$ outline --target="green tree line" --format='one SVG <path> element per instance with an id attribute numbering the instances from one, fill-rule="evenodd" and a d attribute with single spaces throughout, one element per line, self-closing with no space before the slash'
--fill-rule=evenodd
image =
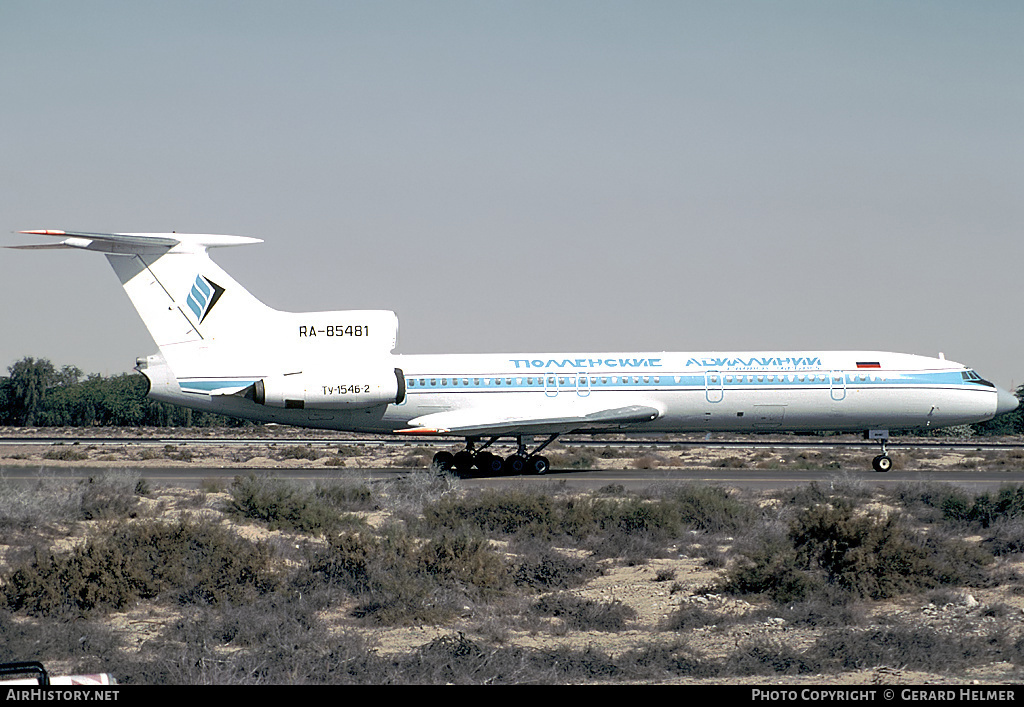
<path id="1" fill-rule="evenodd" d="M 0 425 L 19 426 L 119 426 L 198 427 L 220 425 L 238 426 L 250 423 L 236 419 L 152 400 L 146 397 L 147 381 L 140 373 L 127 373 L 105 377 L 98 374 L 85 375 L 75 366 L 56 367 L 47 359 L 26 357 L 8 367 L 8 376 L 0 379 Z"/>

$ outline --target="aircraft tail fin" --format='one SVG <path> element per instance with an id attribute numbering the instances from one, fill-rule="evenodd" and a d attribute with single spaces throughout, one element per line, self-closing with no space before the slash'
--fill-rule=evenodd
<path id="1" fill-rule="evenodd" d="M 390 353 L 397 340 L 397 318 L 393 312 L 375 310 L 292 313 L 275 310 L 262 303 L 211 260 L 207 251 L 211 248 L 261 243 L 261 239 L 231 235 L 160 233 L 102 233 L 38 230 L 22 233 L 63 238 L 59 243 L 8 247 L 28 249 L 70 248 L 104 253 L 169 366 L 179 380 L 219 378 L 231 373 L 251 379 L 265 375 L 291 373 L 297 359 L 312 367 L 326 367 L 344 359 L 371 357 Z"/>
<path id="2" fill-rule="evenodd" d="M 59 243 L 10 247 L 26 249 L 47 249 L 70 248 L 104 253 L 154 340 L 175 371 L 191 368 L 183 363 L 183 353 L 194 359 L 197 348 L 218 340 L 230 344 L 244 328 L 244 324 L 273 311 L 250 294 L 208 257 L 208 248 L 261 243 L 260 238 L 207 234 L 144 233 L 105 233 L 35 230 L 22 233 L 64 238 Z"/>

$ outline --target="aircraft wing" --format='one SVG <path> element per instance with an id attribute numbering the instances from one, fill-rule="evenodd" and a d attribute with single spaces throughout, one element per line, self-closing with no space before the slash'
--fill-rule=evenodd
<path id="1" fill-rule="evenodd" d="M 664 411 L 646 402 L 622 406 L 597 408 L 571 404 L 552 404 L 525 408 L 465 409 L 432 413 L 409 420 L 409 427 L 397 432 L 408 434 L 453 434 L 470 436 L 567 433 L 576 431 L 611 430 L 653 420 L 661 416 Z"/>

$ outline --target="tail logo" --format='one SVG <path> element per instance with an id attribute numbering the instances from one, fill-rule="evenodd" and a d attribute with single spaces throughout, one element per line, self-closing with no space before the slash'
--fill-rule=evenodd
<path id="1" fill-rule="evenodd" d="M 195 315 L 200 325 L 226 290 L 202 275 L 197 275 L 195 282 L 186 300 L 189 307 Z"/>

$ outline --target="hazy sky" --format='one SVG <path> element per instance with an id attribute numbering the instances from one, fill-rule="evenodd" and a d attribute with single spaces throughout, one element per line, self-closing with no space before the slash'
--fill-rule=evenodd
<path id="1" fill-rule="evenodd" d="M 400 316 L 399 353 L 778 349 L 876 349 L 938 355 L 966 363 L 1004 387 L 1024 383 L 1024 330 L 1020 315 L 1024 217 L 1024 4 L 1017 2 L 784 2 L 559 2 L 344 2 L 137 2 L 1 0 L 0 25 L 0 238 L 11 244 L 33 240 L 10 233 L 24 229 L 230 233 L 263 238 L 264 245 L 214 251 L 215 258 L 254 294 L 280 310 L 391 308 Z M 0 370 L 27 354 L 105 374 L 124 371 L 155 348 L 103 256 L 88 253 L 0 251 Z"/>

